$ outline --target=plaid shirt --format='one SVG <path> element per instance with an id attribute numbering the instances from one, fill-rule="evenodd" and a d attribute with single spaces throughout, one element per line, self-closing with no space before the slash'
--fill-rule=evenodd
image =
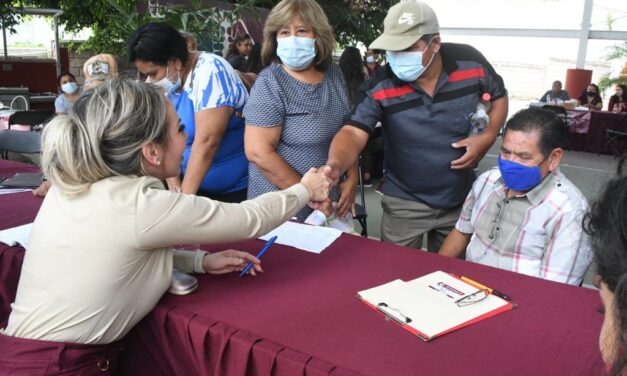
<path id="1" fill-rule="evenodd" d="M 550 280 L 572 284 L 580 284 L 592 259 L 589 238 L 582 230 L 582 219 L 588 207 L 587 200 L 577 188 L 558 170 L 548 175 L 542 183 L 524 195 L 507 198 L 507 188 L 504 184 L 498 168 L 493 168 L 483 174 L 477 179 L 465 201 L 456 229 L 463 233 L 472 234 L 466 253 L 467 260 Z"/>

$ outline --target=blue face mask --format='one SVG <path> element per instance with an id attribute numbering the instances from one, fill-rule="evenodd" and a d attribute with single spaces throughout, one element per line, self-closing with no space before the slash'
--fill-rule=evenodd
<path id="1" fill-rule="evenodd" d="M 70 94 L 74 94 L 78 89 L 77 83 L 75 82 L 69 82 L 62 85 L 61 88 L 64 93 Z"/>
<path id="2" fill-rule="evenodd" d="M 542 182 L 541 171 L 540 167 L 538 166 L 529 167 L 518 163 L 502 159 L 499 155 L 498 162 L 499 170 L 506 186 L 510 189 L 516 191 L 525 191 L 530 190 L 538 185 Z"/>
<path id="3" fill-rule="evenodd" d="M 426 66 L 422 66 L 423 51 L 411 51 L 407 52 L 387 51 L 387 58 L 391 68 L 394 73 L 401 81 L 412 82 L 419 78 L 424 73 L 431 63 L 435 55 L 434 53 Z M 429 48 L 430 42 L 425 49 Z"/>
<path id="4" fill-rule="evenodd" d="M 296 71 L 303 70 L 309 66 L 316 56 L 315 39 L 311 38 L 290 36 L 291 37 L 277 38 L 277 55 L 285 66 L 290 69 Z"/>

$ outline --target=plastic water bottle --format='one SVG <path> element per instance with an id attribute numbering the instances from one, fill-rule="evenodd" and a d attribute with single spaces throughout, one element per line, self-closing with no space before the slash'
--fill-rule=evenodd
<path id="1" fill-rule="evenodd" d="M 552 98 L 551 94 L 547 94 L 546 101 L 546 103 L 551 104 L 552 102 Z"/>
<path id="2" fill-rule="evenodd" d="M 470 135 L 472 136 L 477 135 L 483 132 L 487 126 L 489 122 L 489 117 L 488 112 L 490 108 L 490 103 L 491 95 L 488 93 L 482 93 L 481 100 L 477 106 L 476 111 L 472 115 L 470 120 L 471 126 Z"/>

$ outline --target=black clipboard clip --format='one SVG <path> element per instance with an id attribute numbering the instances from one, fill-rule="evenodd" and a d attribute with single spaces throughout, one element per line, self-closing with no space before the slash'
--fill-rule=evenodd
<path id="1" fill-rule="evenodd" d="M 385 303 L 381 301 L 376 307 L 380 312 L 384 314 L 387 320 L 391 319 L 395 321 L 401 325 L 409 325 L 413 320 L 409 317 L 404 315 L 399 309 L 392 307 Z"/>

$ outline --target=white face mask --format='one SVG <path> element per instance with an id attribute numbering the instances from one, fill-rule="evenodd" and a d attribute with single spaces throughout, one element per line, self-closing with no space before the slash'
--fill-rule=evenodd
<path id="1" fill-rule="evenodd" d="M 371 55 L 366 57 L 366 61 L 368 64 L 372 64 L 376 62 L 376 60 L 374 56 Z"/>
<path id="2" fill-rule="evenodd" d="M 169 94 L 173 93 L 181 86 L 180 71 L 177 70 L 177 80 L 175 83 L 171 82 L 168 78 L 168 74 L 169 68 L 168 66 L 166 69 L 166 74 L 164 78 L 158 81 L 153 83 L 154 84 L 164 89 L 168 95 Z"/>
<path id="3" fill-rule="evenodd" d="M 61 87 L 62 91 L 67 94 L 73 94 L 78 90 L 78 86 L 76 82 L 70 82 L 63 84 Z"/>
<path id="4" fill-rule="evenodd" d="M 431 63 L 435 55 L 434 53 L 426 66 L 422 66 L 422 61 L 423 53 L 430 47 L 431 41 L 423 51 L 412 51 L 408 52 L 388 51 L 387 53 L 388 61 L 392 70 L 397 77 L 403 81 L 412 82 L 419 78 L 424 73 Z"/>

